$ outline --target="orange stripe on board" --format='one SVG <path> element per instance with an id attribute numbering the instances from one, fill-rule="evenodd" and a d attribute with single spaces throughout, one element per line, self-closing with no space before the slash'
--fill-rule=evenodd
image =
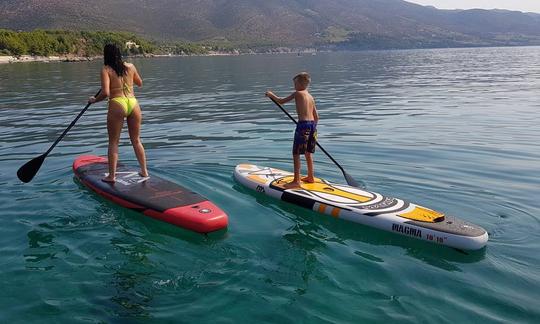
<path id="1" fill-rule="evenodd" d="M 319 204 L 318 211 L 320 213 L 325 213 L 326 207 L 326 205 L 324 204 Z"/>
<path id="2" fill-rule="evenodd" d="M 261 184 L 266 184 L 267 180 L 266 179 L 256 175 L 249 175 L 248 178 L 252 180 Z"/>
<path id="3" fill-rule="evenodd" d="M 332 213 L 331 211 L 331 216 L 336 217 L 336 218 L 339 217 L 340 209 L 338 208 L 333 208 Z"/>

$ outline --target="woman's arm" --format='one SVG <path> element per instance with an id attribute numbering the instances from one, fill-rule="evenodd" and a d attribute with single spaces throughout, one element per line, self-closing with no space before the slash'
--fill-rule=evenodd
<path id="1" fill-rule="evenodd" d="M 103 100 L 109 97 L 110 93 L 110 80 L 108 72 L 104 66 L 101 72 L 101 90 L 100 94 L 96 97 L 90 97 L 88 101 L 90 103 L 95 103 Z"/>
<path id="2" fill-rule="evenodd" d="M 140 87 L 142 87 L 143 83 L 142 79 L 139 74 L 135 66 L 136 65 L 131 64 L 132 67 L 134 71 L 133 79 L 133 83 Z"/>

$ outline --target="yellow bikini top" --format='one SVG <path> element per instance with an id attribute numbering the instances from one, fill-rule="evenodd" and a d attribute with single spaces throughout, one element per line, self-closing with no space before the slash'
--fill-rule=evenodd
<path id="1" fill-rule="evenodd" d="M 125 76 L 120 76 L 122 84 L 122 87 L 121 87 L 123 95 L 127 97 L 128 97 L 128 94 L 132 94 L 132 92 L 131 88 L 127 82 L 125 82 L 124 77 Z M 117 88 L 111 88 L 111 90 L 115 89 L 119 89 Z"/>

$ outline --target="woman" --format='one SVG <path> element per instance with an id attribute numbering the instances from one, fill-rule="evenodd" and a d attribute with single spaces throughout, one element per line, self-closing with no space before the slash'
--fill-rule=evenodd
<path id="1" fill-rule="evenodd" d="M 116 45 L 109 44 L 104 47 L 104 65 L 101 71 L 101 93 L 96 97 L 91 97 L 88 102 L 93 103 L 109 98 L 107 120 L 107 127 L 109 140 L 108 149 L 109 175 L 103 178 L 102 181 L 107 182 L 114 183 L 118 158 L 118 148 L 120 136 L 124 121 L 124 119 L 127 119 L 128 128 L 130 139 L 141 169 L 140 176 L 144 177 L 148 177 L 145 153 L 144 148 L 140 140 L 140 129 L 142 118 L 141 109 L 134 95 L 133 84 L 142 87 L 142 80 L 134 65 L 123 61 L 120 50 Z"/>

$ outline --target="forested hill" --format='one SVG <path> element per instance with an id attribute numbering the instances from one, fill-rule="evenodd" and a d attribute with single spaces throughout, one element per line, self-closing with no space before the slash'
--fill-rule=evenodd
<path id="1" fill-rule="evenodd" d="M 50 29 L 99 30 L 132 32 L 146 37 L 169 40 L 206 41 L 226 42 L 237 45 L 264 46 L 328 46 L 358 48 L 393 48 L 540 44 L 540 15 L 502 10 L 441 10 L 398 0 L 174 0 L 4 0 L 0 4 L 0 27 L 17 30 Z"/>

